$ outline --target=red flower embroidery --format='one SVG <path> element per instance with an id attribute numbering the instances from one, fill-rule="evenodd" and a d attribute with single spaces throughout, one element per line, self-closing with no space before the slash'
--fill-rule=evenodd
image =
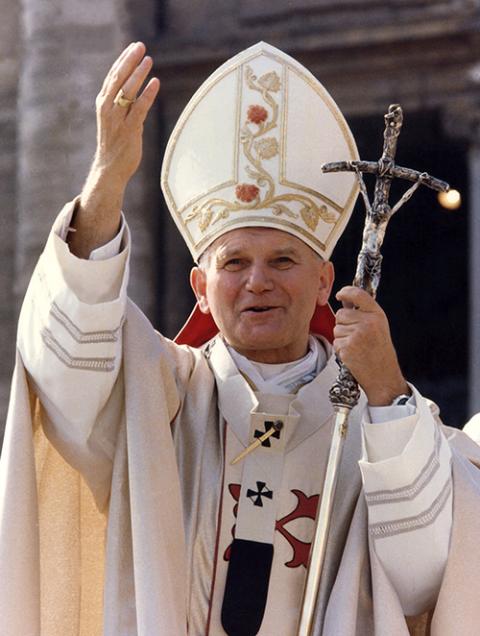
<path id="1" fill-rule="evenodd" d="M 238 200 L 248 203 L 251 202 L 257 198 L 259 194 L 259 188 L 252 184 L 240 184 L 236 186 L 235 193 Z"/>
<path id="2" fill-rule="evenodd" d="M 247 112 L 247 117 L 249 121 L 255 124 L 259 124 L 267 120 L 268 115 L 268 111 L 264 107 L 260 105 L 250 105 Z"/>

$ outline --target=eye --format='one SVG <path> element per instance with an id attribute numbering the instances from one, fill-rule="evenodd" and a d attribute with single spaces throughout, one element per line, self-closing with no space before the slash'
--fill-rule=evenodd
<path id="1" fill-rule="evenodd" d="M 244 265 L 244 261 L 242 259 L 238 258 L 231 258 L 226 261 L 223 265 L 223 269 L 227 270 L 228 271 L 236 271 L 240 270 L 243 266 Z"/>
<path id="2" fill-rule="evenodd" d="M 281 256 L 274 259 L 273 264 L 277 269 L 288 269 L 293 266 L 295 262 L 291 257 L 285 256 Z"/>

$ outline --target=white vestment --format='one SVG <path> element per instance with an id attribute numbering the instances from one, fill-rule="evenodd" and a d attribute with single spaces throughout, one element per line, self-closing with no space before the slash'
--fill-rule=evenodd
<path id="1" fill-rule="evenodd" d="M 260 635 L 294 634 L 305 569 L 304 556 L 313 530 L 312 507 L 320 492 L 332 422 L 331 408 L 324 396 L 336 372 L 333 358 L 313 381 L 289 397 L 255 393 L 239 372 L 220 337 L 206 354 L 162 340 L 131 307 L 127 313 L 135 341 L 120 338 L 126 309 L 126 276 L 118 273 L 127 252 L 108 260 L 93 262 L 100 280 L 92 301 L 92 284 L 79 282 L 65 262 L 72 257 L 63 241 L 53 232 L 35 273 L 21 314 L 19 350 L 44 408 L 44 431 L 66 461 L 83 475 L 101 511 L 109 510 L 104 634 L 151 636 L 156 633 L 182 634 L 182 615 L 188 617 L 189 634 L 217 634 L 223 634 L 219 619 L 232 527 L 237 523 L 236 509 L 245 508 L 238 531 L 275 544 L 275 554 L 265 618 Z M 402 613 L 414 614 L 432 608 L 438 593 L 447 555 L 452 504 L 449 446 L 426 401 L 415 391 L 416 412 L 401 420 L 376 425 L 363 420 L 367 409 L 364 398 L 352 415 L 351 456 L 347 446 L 345 463 L 360 461 L 360 470 L 348 468 L 349 481 L 338 485 L 348 495 L 338 505 L 339 544 L 358 555 L 359 527 L 352 535 L 344 523 L 361 524 L 367 503 L 374 599 L 377 587 L 390 589 L 386 607 L 396 606 L 388 620 L 401 631 L 381 632 L 376 628 L 381 611 L 374 612 L 375 633 L 407 633 Z M 346 563 L 337 553 L 334 571 L 328 573 L 326 633 L 360 634 L 372 618 L 365 608 L 352 627 L 354 612 L 342 612 L 350 625 L 338 633 L 335 587 L 343 587 L 342 572 L 355 567 L 353 558 Z M 3 509 L 2 538 L 8 536 L 15 490 L 9 458 L 17 457 L 19 448 L 27 444 L 28 431 L 9 426 L 2 466 Z M 271 415 L 284 417 L 287 426 L 275 460 L 269 448 L 260 448 L 235 467 L 229 464 Z M 239 500 L 242 492 L 256 489 L 261 472 L 274 483 L 275 514 L 257 527 L 245 505 L 262 499 L 261 492 Z M 42 579 L 48 592 L 33 612 L 48 622 L 47 601 L 56 598 L 51 584 Z M 177 570 L 183 555 L 179 488 L 182 494 L 187 566 L 183 573 Z M 173 466 L 167 432 L 168 424 L 173 426 L 180 482 Z M 13 618 L 9 611 L 3 618 L 7 636 L 30 632 L 11 631 Z M 40 522 L 40 551 L 48 549 L 48 535 Z M 92 275 L 92 262 L 77 260 L 74 268 L 87 272 Z M 26 501 L 22 506 L 35 518 L 36 503 Z M 150 374 L 148 383 L 137 378 L 141 366 Z M 20 398 L 17 394 L 11 421 L 17 420 Z M 55 497 L 42 508 L 55 515 Z M 123 344 L 129 353 L 121 367 Z M 39 481 L 39 498 L 48 497 Z M 52 521 L 44 514 L 43 525 L 50 528 Z M 357 501 L 362 479 L 365 495 Z M 19 367 L 19 391 L 25 391 Z M 49 626 L 42 634 L 58 633 Z M 362 458 L 360 433 L 364 436 Z"/>

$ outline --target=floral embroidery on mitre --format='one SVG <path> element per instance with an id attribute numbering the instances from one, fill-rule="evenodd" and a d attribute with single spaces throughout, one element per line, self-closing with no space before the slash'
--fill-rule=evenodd
<path id="1" fill-rule="evenodd" d="M 250 105 L 247 112 L 247 120 L 255 124 L 260 124 L 264 122 L 268 117 L 268 111 L 262 106 L 256 104 L 254 105 Z"/>
<path id="2" fill-rule="evenodd" d="M 266 90 L 273 92 L 278 92 L 281 88 L 281 84 L 280 79 L 277 73 L 273 71 L 267 73 L 260 77 L 258 84 Z"/>
<path id="3" fill-rule="evenodd" d="M 326 204 L 319 205 L 309 196 L 299 193 L 276 194 L 276 182 L 263 162 L 271 160 L 279 155 L 280 147 L 277 137 L 267 134 L 278 130 L 279 106 L 272 94 L 280 91 L 282 87 L 280 78 L 275 71 L 267 72 L 258 79 L 251 68 L 246 66 L 245 79 L 248 88 L 261 94 L 265 105 L 258 104 L 249 104 L 245 122 L 240 130 L 239 140 L 244 158 L 246 159 L 245 172 L 255 183 L 240 183 L 235 186 L 235 200 L 231 201 L 221 198 L 213 198 L 193 207 L 185 219 L 187 223 L 195 219 L 202 234 L 211 226 L 229 217 L 231 213 L 266 209 L 270 209 L 275 216 L 284 216 L 293 219 L 300 219 L 312 232 L 316 231 L 320 219 L 329 224 L 337 221 L 337 213 L 328 210 Z M 291 204 L 301 205 L 297 212 Z"/>
<path id="4" fill-rule="evenodd" d="M 241 201 L 249 203 L 249 202 L 253 201 L 258 198 L 260 191 L 258 187 L 252 184 L 238 184 L 235 190 L 236 198 Z"/>
<path id="5" fill-rule="evenodd" d="M 279 147 L 277 139 L 273 137 L 268 137 L 255 142 L 254 147 L 259 157 L 263 159 L 269 159 L 275 157 L 279 151 Z"/>

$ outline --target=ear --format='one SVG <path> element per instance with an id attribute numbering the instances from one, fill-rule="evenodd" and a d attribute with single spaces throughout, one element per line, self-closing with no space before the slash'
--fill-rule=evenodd
<path id="1" fill-rule="evenodd" d="M 196 266 L 192 268 L 190 275 L 190 283 L 197 300 L 200 311 L 205 314 L 209 314 L 210 310 L 207 298 L 206 289 L 207 285 L 206 274 L 204 270 Z"/>
<path id="2" fill-rule="evenodd" d="M 322 263 L 321 268 L 319 274 L 319 281 L 317 299 L 317 305 L 322 306 L 326 305 L 330 296 L 335 276 L 333 263 L 330 261 L 326 261 Z"/>

